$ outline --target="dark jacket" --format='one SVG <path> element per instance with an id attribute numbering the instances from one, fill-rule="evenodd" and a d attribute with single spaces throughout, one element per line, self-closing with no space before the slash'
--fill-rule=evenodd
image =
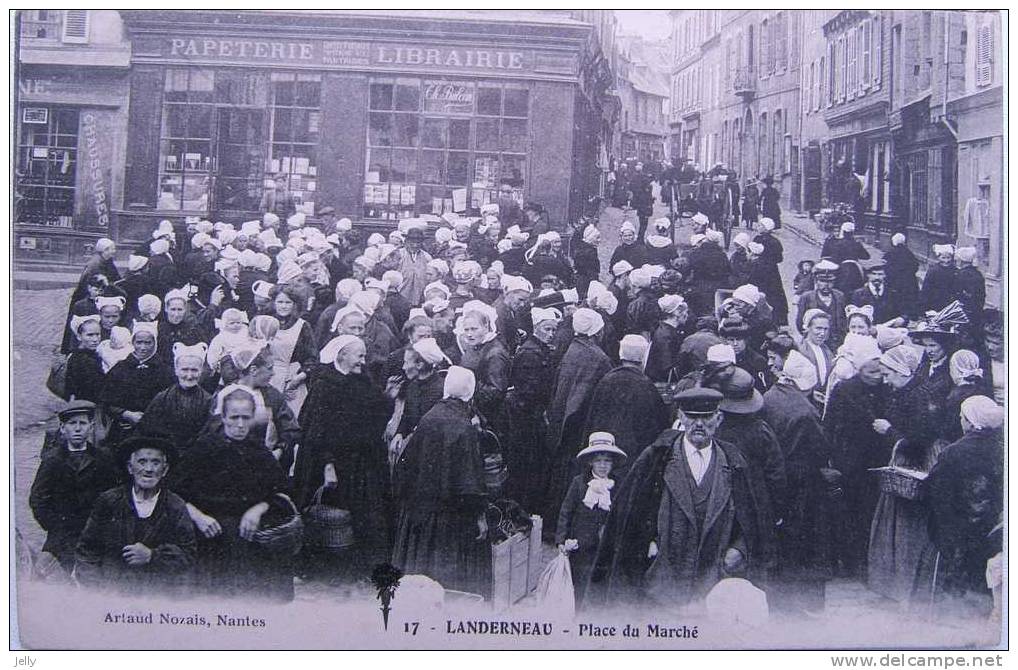
<path id="1" fill-rule="evenodd" d="M 71 399 L 88 400 L 95 403 L 100 401 L 102 394 L 106 376 L 103 372 L 101 360 L 95 350 L 76 348 L 68 355 L 65 380 L 65 399 Z"/>
<path id="2" fill-rule="evenodd" d="M 762 483 L 752 475 L 748 463 L 733 445 L 715 439 L 716 477 L 705 519 L 705 527 L 697 534 L 688 490 L 672 490 L 665 480 L 666 467 L 683 435 L 677 430 L 666 430 L 634 463 L 613 501 L 587 592 L 588 602 L 602 604 L 621 601 L 662 601 L 677 606 L 703 596 L 722 577 L 721 562 L 727 549 L 734 546 L 744 553 L 751 579 L 759 579 L 773 555 L 773 531 L 760 501 Z M 679 519 L 672 516 L 673 529 L 658 528 L 663 492 L 667 488 L 685 512 Z M 689 539 L 683 544 L 661 550 L 662 539 L 666 534 L 672 538 L 679 536 Z M 650 541 L 658 542 L 660 552 L 654 560 L 647 557 Z"/>
<path id="3" fill-rule="evenodd" d="M 919 282 L 916 275 L 919 268 L 919 262 L 911 250 L 905 245 L 893 246 L 885 252 L 884 257 L 887 287 L 891 290 L 900 309 L 910 317 L 916 317 L 922 312 L 922 306 L 919 300 Z"/>
<path id="4" fill-rule="evenodd" d="M 146 519 L 138 517 L 133 501 L 131 485 L 125 485 L 107 491 L 98 498 L 78 543 L 75 555 L 75 574 L 82 585 L 100 588 L 110 588 L 135 595 L 185 586 L 195 563 L 196 553 L 195 528 L 182 499 L 171 491 L 162 488 L 151 516 Z M 152 551 L 151 561 L 144 565 L 132 566 L 123 561 L 123 547 L 140 542 Z"/>
<path id="5" fill-rule="evenodd" d="M 614 368 L 602 377 L 593 390 L 589 406 L 584 433 L 584 439 L 594 432 L 601 431 L 611 433 L 615 438 L 616 446 L 625 451 L 631 464 L 646 447 L 648 447 L 669 424 L 669 412 L 654 384 L 643 372 L 631 365 L 624 364 Z"/>
<path id="6" fill-rule="evenodd" d="M 601 265 L 597 247 L 577 239 L 572 245 L 572 253 L 576 278 L 576 287 L 581 297 L 585 297 L 590 281 L 599 279 L 601 272 Z"/>
<path id="7" fill-rule="evenodd" d="M 987 560 L 1002 550 L 999 534 L 990 533 L 1002 515 L 1003 505 L 1004 458 L 1002 436 L 999 431 L 984 429 L 967 433 L 960 439 L 947 447 L 924 483 L 927 503 L 930 509 L 929 528 L 930 539 L 940 552 L 944 571 L 944 589 L 959 596 L 968 590 L 987 593 L 985 577 Z"/>
<path id="8" fill-rule="evenodd" d="M 61 438 L 58 447 L 44 450 L 29 496 L 29 503 L 36 521 L 48 534 L 42 551 L 53 554 L 67 570 L 71 569 L 79 536 L 85 525 L 100 494 L 118 484 L 119 471 L 110 455 L 103 449 L 90 445 L 79 459 L 68 450 L 66 441 Z"/>
<path id="9" fill-rule="evenodd" d="M 742 414 L 723 412 L 724 419 L 716 434 L 717 438 L 736 446 L 750 465 L 762 475 L 766 486 L 767 496 L 766 502 L 769 506 L 769 511 L 775 521 L 784 517 L 787 505 L 788 486 L 784 453 L 775 434 L 760 413 L 750 414 Z"/>
<path id="10" fill-rule="evenodd" d="M 896 300 L 889 286 L 885 285 L 880 295 L 875 294 L 871 289 L 870 285 L 866 284 L 852 292 L 847 303 L 860 307 L 867 305 L 872 305 L 874 309 L 873 320 L 874 325 L 884 323 L 902 315 L 904 311 Z"/>
<path id="11" fill-rule="evenodd" d="M 927 269 L 920 292 L 920 302 L 923 311 L 938 311 L 959 297 L 958 271 L 952 266 L 946 268 L 938 263 L 931 263 Z"/>

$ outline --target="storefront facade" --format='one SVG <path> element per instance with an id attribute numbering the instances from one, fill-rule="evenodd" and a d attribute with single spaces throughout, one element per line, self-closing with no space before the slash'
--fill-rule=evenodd
<path id="1" fill-rule="evenodd" d="M 15 258 L 28 263 L 78 264 L 90 254 L 96 239 L 113 234 L 113 211 L 120 207 L 125 155 L 128 99 L 129 47 L 122 42 L 117 12 L 30 10 L 19 13 L 19 55 L 13 140 L 16 146 L 13 209 Z"/>
<path id="2" fill-rule="evenodd" d="M 575 125 L 588 113 L 578 92 L 579 66 L 590 26 L 569 20 L 530 23 L 310 13 L 210 13 L 206 20 L 192 12 L 123 12 L 133 48 L 128 143 L 129 162 L 123 209 L 117 213 L 121 238 L 142 239 L 157 219 L 193 215 L 238 222 L 272 210 L 284 216 L 300 210 L 313 218 L 325 205 L 357 221 L 384 227 L 406 217 L 449 212 L 470 213 L 501 196 L 544 204 L 553 219 L 568 220 L 588 197 L 578 189 Z"/>

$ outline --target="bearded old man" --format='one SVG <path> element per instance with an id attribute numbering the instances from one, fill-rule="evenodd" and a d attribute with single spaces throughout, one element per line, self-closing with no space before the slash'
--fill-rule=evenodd
<path id="1" fill-rule="evenodd" d="M 734 446 L 714 438 L 721 419 L 718 409 L 723 395 L 711 389 L 695 388 L 676 395 L 680 429 L 666 430 L 633 464 L 612 505 L 586 595 L 588 603 L 608 604 L 624 601 L 673 609 L 701 600 L 716 583 L 726 576 L 745 575 L 750 579 L 759 579 L 772 551 L 773 533 L 765 520 L 769 514 L 760 501 L 760 487 L 751 480 L 750 466 Z"/>

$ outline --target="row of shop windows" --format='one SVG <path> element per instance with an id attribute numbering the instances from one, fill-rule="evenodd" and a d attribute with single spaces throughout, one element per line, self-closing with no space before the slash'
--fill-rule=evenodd
<path id="1" fill-rule="evenodd" d="M 321 76 L 315 74 L 261 73 L 175 68 L 166 71 L 162 112 L 158 210 L 229 210 L 315 213 L 318 184 L 321 107 Z M 501 187 L 522 201 L 526 180 L 529 133 L 529 90 L 522 87 L 458 81 L 391 78 L 372 80 L 369 87 L 367 145 L 362 215 L 372 218 L 397 219 L 428 212 L 438 214 L 478 207 L 496 200 Z"/>

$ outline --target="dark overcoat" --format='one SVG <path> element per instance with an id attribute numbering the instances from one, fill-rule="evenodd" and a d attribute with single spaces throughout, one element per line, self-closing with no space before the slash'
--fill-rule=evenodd
<path id="1" fill-rule="evenodd" d="M 82 585 L 100 588 L 108 588 L 136 595 L 147 592 L 181 591 L 188 585 L 196 560 L 196 539 L 194 525 L 181 498 L 165 488 L 161 490 L 152 514 L 146 519 L 140 519 L 135 508 L 130 484 L 107 490 L 99 497 L 78 542 L 75 557 L 75 575 Z M 138 566 L 128 565 L 123 558 L 123 547 L 140 542 L 153 552 L 149 563 Z"/>
<path id="2" fill-rule="evenodd" d="M 753 481 L 749 465 L 733 445 L 715 440 L 716 477 L 708 502 L 703 530 L 698 537 L 689 487 L 674 487 L 665 481 L 666 468 L 682 438 L 680 430 L 665 430 L 634 463 L 613 501 L 586 594 L 588 603 L 604 605 L 621 602 L 656 602 L 663 605 L 680 606 L 703 596 L 722 576 L 722 560 L 727 549 L 734 546 L 743 553 L 747 562 L 749 579 L 761 579 L 773 552 L 773 533 L 761 504 L 759 483 Z M 662 497 L 666 488 L 682 509 L 683 515 L 669 515 L 670 528 L 659 528 L 662 511 Z M 655 559 L 647 558 L 650 541 L 659 542 L 659 554 Z M 666 548 L 661 541 L 666 535 L 670 538 L 685 538 L 684 542 L 669 541 Z"/>

